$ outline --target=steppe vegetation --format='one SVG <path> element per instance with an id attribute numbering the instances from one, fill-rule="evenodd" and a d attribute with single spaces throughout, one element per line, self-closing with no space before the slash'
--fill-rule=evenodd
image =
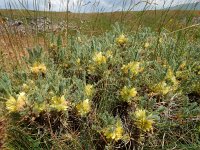
<path id="1" fill-rule="evenodd" d="M 0 31 L 0 137 L 0 149 L 11 150 L 92 150 L 106 150 L 122 149 L 126 150 L 141 149 L 167 149 L 196 150 L 200 149 L 200 32 L 199 23 L 194 22 L 194 18 L 200 17 L 200 13 L 196 11 L 183 11 L 155 10 L 134 12 L 130 11 L 101 13 L 77 13 L 47 12 L 23 10 L 1 10 Z M 50 27 L 46 30 L 39 31 L 37 27 L 31 28 L 31 33 L 27 18 L 37 18 L 45 16 L 50 19 Z M 18 26 L 8 25 L 6 18 L 23 22 L 23 32 L 18 31 Z M 57 25 L 64 20 L 66 24 L 59 26 Z"/>

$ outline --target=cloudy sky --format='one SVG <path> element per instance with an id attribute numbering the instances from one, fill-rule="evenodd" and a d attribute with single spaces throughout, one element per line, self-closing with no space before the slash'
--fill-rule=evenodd
<path id="1" fill-rule="evenodd" d="M 67 7 L 67 3 L 68 3 L 69 9 L 70 11 L 75 12 L 84 12 L 105 11 L 118 11 L 124 9 L 139 10 L 146 9 L 155 9 L 155 7 L 158 9 L 176 5 L 179 4 L 191 2 L 200 2 L 200 0 L 0 0 L 0 9 L 10 8 L 11 6 L 13 9 L 20 8 L 30 9 L 37 10 L 49 10 L 49 7 L 51 3 L 51 10 L 54 11 L 66 11 Z"/>

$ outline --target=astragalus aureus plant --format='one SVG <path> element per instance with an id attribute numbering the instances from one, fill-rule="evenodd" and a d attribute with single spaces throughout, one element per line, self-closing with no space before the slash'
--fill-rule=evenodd
<path id="1" fill-rule="evenodd" d="M 158 34 L 146 28 L 130 34 L 124 30 L 117 27 L 113 31 L 97 37 L 78 36 L 78 38 L 74 36 L 61 40 L 61 36 L 49 35 L 49 48 L 45 49 L 38 47 L 28 50 L 28 56 L 23 58 L 26 65 L 12 72 L 2 71 L 0 78 L 0 98 L 4 103 L 5 106 L 4 113 L 10 124 L 7 128 L 7 137 L 5 147 L 9 148 L 26 149 L 119 149 L 170 149 L 176 146 L 181 149 L 183 145 L 194 148 L 198 147 L 199 137 L 199 115 L 200 111 L 199 106 L 200 90 L 199 61 L 199 43 L 190 43 L 179 37 L 162 32 Z M 62 43 L 63 40 L 68 40 L 67 46 Z"/>

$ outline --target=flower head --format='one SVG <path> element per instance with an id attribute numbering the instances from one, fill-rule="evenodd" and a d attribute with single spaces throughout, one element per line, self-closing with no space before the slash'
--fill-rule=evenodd
<path id="1" fill-rule="evenodd" d="M 137 94 L 137 92 L 135 88 L 127 88 L 126 86 L 124 87 L 123 88 L 120 92 L 120 94 L 123 99 L 124 100 L 128 102 L 130 102 L 131 98 L 135 97 Z"/>
<path id="2" fill-rule="evenodd" d="M 129 67 L 131 72 L 133 75 L 137 75 L 139 73 L 144 69 L 142 68 L 141 67 L 141 63 L 139 62 L 132 62 L 128 64 Z"/>
<path id="3" fill-rule="evenodd" d="M 102 131 L 105 137 L 109 140 L 113 140 L 117 141 L 123 138 L 124 131 L 121 120 L 119 119 L 118 119 L 115 125 L 111 125 L 103 129 Z"/>
<path id="4" fill-rule="evenodd" d="M 150 45 L 151 44 L 147 42 L 144 44 L 144 48 L 148 48 Z"/>
<path id="5" fill-rule="evenodd" d="M 137 127 L 145 132 L 148 132 L 152 130 L 153 128 L 153 124 L 154 122 L 151 118 L 150 120 L 151 115 L 147 116 L 146 111 L 147 110 L 143 110 L 139 109 L 140 110 L 136 110 L 134 114 L 135 118 L 135 124 Z"/>
<path id="6" fill-rule="evenodd" d="M 123 33 L 122 35 L 121 35 L 117 38 L 116 39 L 116 43 L 120 45 L 123 45 L 127 43 L 128 41 L 128 40 Z"/>
<path id="7" fill-rule="evenodd" d="M 94 65 L 91 64 L 89 65 L 87 70 L 89 74 L 94 74 L 96 69 Z"/>
<path id="8" fill-rule="evenodd" d="M 79 57 L 76 61 L 76 64 L 79 66 L 81 63 L 81 61 Z"/>
<path id="9" fill-rule="evenodd" d="M 35 74 L 37 74 L 41 73 L 46 74 L 47 69 L 45 65 L 43 64 L 38 63 L 34 63 L 34 64 L 31 68 L 31 72 Z"/>
<path id="10" fill-rule="evenodd" d="M 131 72 L 133 76 L 134 74 L 134 76 L 137 75 L 142 71 L 143 71 L 143 68 L 141 67 L 141 63 L 139 62 L 131 62 L 126 65 L 123 65 L 121 69 L 122 69 L 122 70 L 126 75 L 130 70 L 130 74 Z"/>
<path id="11" fill-rule="evenodd" d="M 81 37 L 77 37 L 77 41 L 80 43 L 82 43 L 82 41 Z"/>
<path id="12" fill-rule="evenodd" d="M 123 65 L 121 68 L 121 70 L 124 72 L 122 73 L 128 74 L 129 70 L 129 66 L 127 65 Z"/>
<path id="13" fill-rule="evenodd" d="M 17 99 L 13 98 L 15 97 L 10 96 L 8 100 L 6 102 L 6 106 L 7 110 L 11 113 L 14 112 L 18 112 L 22 110 L 23 110 L 24 107 L 26 103 L 27 99 L 24 92 L 23 92 L 19 94 Z"/>
<path id="14" fill-rule="evenodd" d="M 78 113 L 80 116 L 84 116 L 90 112 L 91 110 L 91 103 L 89 99 L 87 99 L 83 101 L 76 105 L 76 110 L 77 108 Z"/>
<path id="15" fill-rule="evenodd" d="M 153 92 L 160 94 L 165 95 L 169 93 L 171 89 L 170 86 L 169 87 L 165 81 L 162 81 L 160 82 L 154 86 L 153 85 L 152 91 L 153 89 Z"/>
<path id="16" fill-rule="evenodd" d="M 179 82 L 178 84 L 178 82 L 174 74 L 172 69 L 170 68 L 172 67 L 168 68 L 167 73 L 165 79 L 166 80 L 170 81 L 172 84 L 172 90 L 177 90 Z"/>
<path id="17" fill-rule="evenodd" d="M 106 62 L 106 57 L 101 53 L 103 52 L 98 52 L 100 53 L 96 53 L 93 57 L 93 61 L 98 65 L 105 64 Z"/>
<path id="18" fill-rule="evenodd" d="M 56 96 L 52 97 L 50 107 L 58 111 L 58 112 L 62 111 L 66 111 L 68 108 L 69 107 L 67 101 L 65 99 L 64 95 L 60 97 Z"/>
<path id="19" fill-rule="evenodd" d="M 85 87 L 85 94 L 88 96 L 92 96 L 94 92 L 94 88 L 93 85 L 89 84 L 88 83 Z"/>
<path id="20" fill-rule="evenodd" d="M 111 50 L 108 50 L 106 53 L 106 57 L 109 58 L 113 58 L 113 54 Z"/>

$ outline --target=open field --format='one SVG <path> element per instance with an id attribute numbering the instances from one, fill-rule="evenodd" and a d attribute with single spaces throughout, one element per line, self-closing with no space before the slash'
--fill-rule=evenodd
<path id="1" fill-rule="evenodd" d="M 11 150 L 108 150 L 120 149 L 125 150 L 153 150 L 167 149 L 188 150 L 200 150 L 200 28 L 198 20 L 200 16 L 199 11 L 170 11 L 166 10 L 158 11 L 123 12 L 97 13 L 72 13 L 44 12 L 21 10 L 1 10 L 0 29 L 0 149 Z"/>
<path id="2" fill-rule="evenodd" d="M 171 31 L 178 29 L 182 26 L 184 27 L 190 23 L 191 23 L 191 20 L 195 17 L 200 17 L 200 11 L 196 11 L 172 10 L 174 11 L 166 10 L 150 10 L 134 12 L 128 11 L 127 13 L 126 11 L 122 12 L 92 13 L 76 13 L 54 12 L 49 12 L 22 10 L 11 10 L 13 11 L 7 10 L 0 10 L 0 13 L 2 17 L 6 17 L 16 19 L 35 18 L 43 16 L 44 17 L 48 17 L 54 24 L 64 21 L 69 21 L 69 24 L 72 23 L 79 29 L 81 28 L 83 29 L 79 31 L 91 33 L 91 29 L 94 32 L 101 33 L 111 29 L 112 25 L 116 22 L 121 23 L 121 24 L 126 26 L 127 27 L 131 30 L 138 27 L 139 26 L 143 26 L 152 27 L 153 29 L 157 29 L 165 27 L 165 28 L 170 30 Z M 181 26 L 177 26 L 178 23 Z"/>

